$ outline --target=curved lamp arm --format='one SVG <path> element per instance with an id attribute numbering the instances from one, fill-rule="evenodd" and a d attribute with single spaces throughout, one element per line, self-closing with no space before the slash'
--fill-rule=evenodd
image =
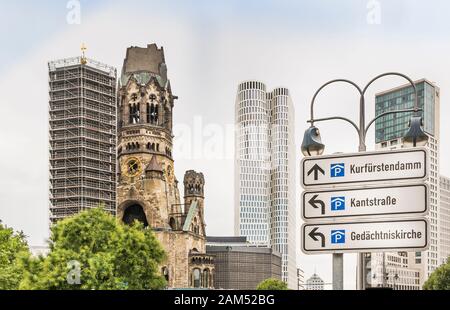
<path id="1" fill-rule="evenodd" d="M 337 119 L 338 120 L 342 120 L 347 122 L 351 124 L 356 130 L 359 134 L 359 129 L 357 125 L 354 122 L 347 118 L 338 116 L 334 116 L 336 117 L 329 117 L 325 118 L 315 119 L 314 122 L 318 122 L 322 121 L 333 120 Z M 313 121 L 311 120 L 306 121 L 309 123 L 313 123 Z"/>
<path id="2" fill-rule="evenodd" d="M 364 99 L 365 94 L 367 90 L 370 86 L 374 82 L 380 78 L 387 76 L 398 76 L 402 77 L 408 81 L 411 85 L 413 87 L 414 93 L 414 105 L 413 112 L 417 112 L 419 109 L 418 102 L 417 89 L 415 83 L 407 76 L 401 73 L 395 72 L 388 72 L 379 75 L 374 78 L 370 81 L 367 84 L 364 88 L 361 95 L 362 97 L 361 110 L 361 114 L 365 114 Z M 371 121 L 368 126 L 364 129 L 362 140 L 365 140 L 365 136 L 369 127 L 376 119 L 380 117 L 380 116 L 377 117 Z"/>
<path id="3" fill-rule="evenodd" d="M 314 106 L 315 100 L 320 91 L 327 86 L 333 83 L 340 82 L 342 82 L 350 84 L 354 86 L 358 91 L 361 97 L 362 95 L 363 97 L 363 93 L 360 87 L 355 83 L 349 80 L 345 79 L 337 79 L 329 81 L 321 86 L 315 93 L 312 99 L 310 108 L 310 112 L 311 118 L 308 122 L 312 124 L 311 125 L 312 127 L 315 121 L 314 116 Z M 356 126 L 353 122 L 349 121 L 353 124 L 352 125 Z M 350 120 L 346 119 L 344 120 L 348 121 Z M 327 120 L 325 119 L 320 119 L 323 120 Z M 338 119 L 342 119 L 344 118 L 340 118 Z"/>
<path id="4" fill-rule="evenodd" d="M 378 119 L 387 115 L 392 114 L 402 113 L 411 112 L 417 112 L 422 111 L 422 109 L 418 109 L 412 108 L 410 109 L 405 109 L 401 110 L 389 111 L 383 113 L 379 115 L 369 122 L 365 129 L 364 134 L 366 134 L 369 129 L 370 126 Z"/>
<path id="5" fill-rule="evenodd" d="M 387 73 L 381 74 L 371 80 L 364 88 L 362 92 L 362 96 L 364 96 L 369 86 L 374 82 L 380 78 L 385 76 L 389 76 L 391 75 L 403 77 L 405 79 L 410 83 L 413 88 L 415 96 L 414 100 L 414 108 L 416 112 L 417 112 L 419 108 L 418 103 L 417 89 L 415 83 L 407 76 L 401 73 L 395 72 L 389 72 Z"/>

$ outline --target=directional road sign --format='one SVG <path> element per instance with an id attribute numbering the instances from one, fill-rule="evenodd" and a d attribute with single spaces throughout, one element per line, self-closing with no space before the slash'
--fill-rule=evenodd
<path id="1" fill-rule="evenodd" d="M 398 251 L 404 250 L 417 251 L 422 251 L 427 249 L 429 244 L 428 235 L 429 223 L 424 217 L 417 219 L 401 220 L 395 221 L 391 220 L 379 221 L 331 223 L 303 224 L 302 229 L 302 251 L 306 254 L 338 253 L 349 252 L 368 252 L 387 251 L 391 250 Z"/>
<path id="2" fill-rule="evenodd" d="M 427 152 L 425 148 L 417 148 L 413 148 L 385 151 L 367 152 L 348 154 L 324 156 L 306 157 L 301 161 L 302 179 L 302 184 L 304 188 L 329 186 L 344 184 L 352 184 L 356 183 L 361 184 L 373 182 L 392 181 L 422 180 L 426 178 L 428 174 Z"/>
<path id="3" fill-rule="evenodd" d="M 392 186 L 382 186 L 351 189 L 347 188 L 324 190 L 315 190 L 302 192 L 302 218 L 307 221 L 314 219 L 328 219 L 330 218 L 376 216 L 392 217 L 394 215 L 421 214 L 425 215 L 428 210 L 428 203 L 429 197 L 427 184 L 412 184 Z"/>

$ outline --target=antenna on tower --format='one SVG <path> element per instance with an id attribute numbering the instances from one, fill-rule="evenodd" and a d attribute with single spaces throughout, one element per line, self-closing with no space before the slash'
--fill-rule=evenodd
<path id="1" fill-rule="evenodd" d="M 85 55 L 85 52 L 87 49 L 86 45 L 83 42 L 81 45 L 82 56 L 81 57 L 81 64 L 85 64 L 87 63 L 87 59 Z"/>

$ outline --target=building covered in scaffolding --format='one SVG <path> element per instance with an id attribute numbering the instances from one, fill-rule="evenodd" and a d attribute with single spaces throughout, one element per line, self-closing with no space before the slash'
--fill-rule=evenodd
<path id="1" fill-rule="evenodd" d="M 50 150 L 50 219 L 52 223 L 87 209 L 103 205 L 104 209 L 115 215 L 116 207 L 116 82 L 117 74 L 115 68 L 81 56 L 49 62 L 49 128 Z"/>

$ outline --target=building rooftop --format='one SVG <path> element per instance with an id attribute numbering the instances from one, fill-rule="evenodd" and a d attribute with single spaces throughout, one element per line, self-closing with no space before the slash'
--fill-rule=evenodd
<path id="1" fill-rule="evenodd" d="M 210 253 L 225 252 L 232 252 L 249 253 L 270 254 L 274 255 L 281 258 L 281 253 L 278 252 L 270 248 L 266 247 L 244 246 L 239 245 L 235 246 L 227 245 L 211 245 L 207 244 L 206 249 L 206 251 L 209 255 Z"/>
<path id="2" fill-rule="evenodd" d="M 315 273 L 306 281 L 316 281 L 323 282 L 323 280 Z"/>
<path id="3" fill-rule="evenodd" d="M 376 93 L 375 96 L 379 96 L 394 92 L 402 89 L 406 87 L 411 87 L 411 85 L 410 83 L 406 83 L 399 86 L 383 91 Z M 437 87 L 435 82 L 432 82 L 424 78 L 414 81 L 415 84 L 419 84 L 423 82 L 425 82 L 436 87 Z"/>
<path id="4" fill-rule="evenodd" d="M 113 77 L 116 77 L 116 68 L 100 62 L 89 58 L 84 58 L 80 56 L 76 57 L 66 58 L 50 61 L 48 63 L 49 71 L 51 72 L 61 68 L 80 65 L 84 64 L 87 66 L 100 71 L 108 74 Z"/>
<path id="5" fill-rule="evenodd" d="M 153 155 L 150 161 L 150 162 L 147 166 L 145 170 L 146 171 L 154 171 L 163 172 L 162 166 L 158 163 L 156 157 Z"/>
<path id="6" fill-rule="evenodd" d="M 247 243 L 247 238 L 244 236 L 207 236 L 206 239 L 208 243 Z"/>
<path id="7" fill-rule="evenodd" d="M 134 46 L 127 48 L 126 57 L 124 61 L 122 74 L 126 74 L 143 71 L 146 71 L 158 74 L 160 73 L 160 64 L 165 63 L 164 52 L 163 47 L 158 48 L 156 44 L 149 44 L 143 48 Z"/>

